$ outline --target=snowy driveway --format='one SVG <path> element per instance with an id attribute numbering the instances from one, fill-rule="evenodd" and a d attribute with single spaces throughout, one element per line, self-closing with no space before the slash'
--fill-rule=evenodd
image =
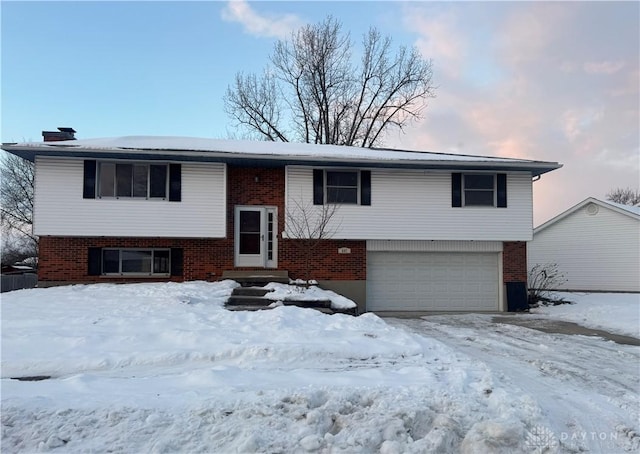
<path id="1" fill-rule="evenodd" d="M 640 348 L 622 345 L 596 337 L 544 333 L 537 330 L 500 323 L 500 318 L 487 315 L 448 315 L 425 317 L 421 319 L 384 319 L 390 324 L 432 338 L 487 365 L 499 382 L 516 395 L 525 394 L 533 396 L 548 422 L 548 426 L 538 427 L 541 433 L 539 439 L 540 447 L 557 444 L 561 451 L 576 452 L 615 452 L 634 451 L 640 447 L 640 436 L 637 432 L 640 407 Z"/>

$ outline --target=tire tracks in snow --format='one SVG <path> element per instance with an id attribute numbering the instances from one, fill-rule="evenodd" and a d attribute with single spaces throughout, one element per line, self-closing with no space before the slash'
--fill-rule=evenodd
<path id="1" fill-rule="evenodd" d="M 391 325 L 405 328 L 415 333 L 434 338 L 448 346 L 486 364 L 495 376 L 496 381 L 508 386 L 516 395 L 529 394 L 543 410 L 548 423 L 548 429 L 555 435 L 560 452 L 576 452 L 585 450 L 602 453 L 629 452 L 640 448 L 639 424 L 640 398 L 640 348 L 616 344 L 596 337 L 544 333 L 533 329 L 493 322 L 489 315 L 450 315 L 446 316 L 430 316 L 419 319 L 386 319 Z"/>

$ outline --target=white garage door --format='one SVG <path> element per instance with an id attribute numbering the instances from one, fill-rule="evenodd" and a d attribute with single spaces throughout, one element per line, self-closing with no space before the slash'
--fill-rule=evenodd
<path id="1" fill-rule="evenodd" d="M 367 310 L 372 311 L 495 311 L 499 310 L 498 295 L 498 253 L 438 252 L 368 252 L 367 257 Z"/>

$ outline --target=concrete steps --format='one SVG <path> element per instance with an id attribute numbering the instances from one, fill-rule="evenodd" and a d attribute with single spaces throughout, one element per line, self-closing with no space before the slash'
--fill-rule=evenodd
<path id="1" fill-rule="evenodd" d="M 231 279 L 241 284 L 241 286 L 234 289 L 232 294 L 227 301 L 225 306 L 228 310 L 237 311 L 253 311 L 273 309 L 275 307 L 269 307 L 277 301 L 275 301 L 264 297 L 274 290 L 266 289 L 263 287 L 270 282 L 275 282 L 289 284 L 288 271 L 260 271 L 256 272 L 238 271 L 225 271 L 222 276 L 225 279 Z M 332 309 L 330 300 L 313 301 L 295 300 L 288 300 L 280 302 L 286 306 L 295 306 L 314 309 L 328 314 L 339 313 L 344 313 L 352 315 L 357 315 L 357 309 L 351 309 L 344 310 L 336 309 Z"/>

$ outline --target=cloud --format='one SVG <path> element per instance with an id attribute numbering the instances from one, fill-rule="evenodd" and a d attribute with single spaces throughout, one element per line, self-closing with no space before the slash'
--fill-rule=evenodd
<path id="1" fill-rule="evenodd" d="M 399 147 L 555 161 L 564 164 L 564 168 L 546 175 L 534 185 L 534 217 L 536 225 L 589 196 L 602 197 L 611 189 L 620 186 L 637 186 L 640 175 L 640 70 L 639 7 L 636 3 L 578 2 L 495 2 L 487 3 L 414 4 L 405 10 L 405 28 L 416 34 L 415 43 L 425 57 L 434 59 L 434 78 L 438 86 L 437 96 L 424 112 L 425 118 L 392 145 Z M 499 75 L 488 79 L 486 84 L 475 83 L 478 64 L 487 72 Z"/>
<path id="2" fill-rule="evenodd" d="M 278 38 L 280 39 L 285 38 L 294 30 L 300 27 L 304 23 L 301 19 L 295 15 L 291 14 L 273 15 L 275 14 L 262 15 L 252 9 L 246 0 L 230 0 L 222 10 L 221 15 L 222 19 L 229 22 L 236 22 L 243 25 L 245 32 L 259 37 Z"/>
<path id="3" fill-rule="evenodd" d="M 583 111 L 567 110 L 562 115 L 562 123 L 565 136 L 569 142 L 576 142 L 578 138 L 589 132 L 593 126 L 603 118 L 603 113 L 601 110 L 591 109 L 587 109 Z"/>
<path id="4" fill-rule="evenodd" d="M 466 57 L 468 53 L 466 38 L 464 34 L 459 33 L 457 19 L 453 11 L 447 11 L 427 15 L 423 9 L 406 6 L 405 23 L 409 29 L 419 31 L 419 36 L 415 44 L 423 55 L 434 60 L 435 69 L 443 72 L 449 77 L 459 77 Z"/>
<path id="5" fill-rule="evenodd" d="M 598 62 L 585 62 L 583 66 L 586 73 L 593 74 L 613 74 L 618 72 L 625 66 L 625 62 L 621 61 L 611 62 L 613 61 L 602 61 Z"/>

